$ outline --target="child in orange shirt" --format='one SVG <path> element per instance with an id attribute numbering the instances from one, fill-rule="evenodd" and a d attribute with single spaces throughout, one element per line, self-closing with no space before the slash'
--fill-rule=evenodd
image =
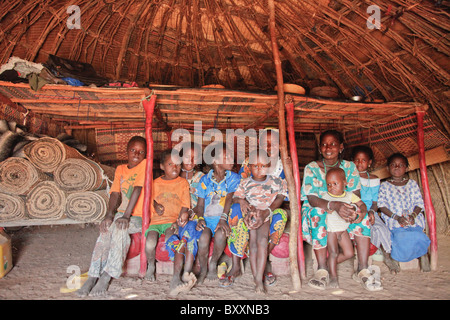
<path id="1" fill-rule="evenodd" d="M 100 225 L 100 233 L 93 252 L 87 280 L 83 286 L 76 292 L 79 297 L 89 296 L 100 296 L 106 293 L 111 278 L 119 278 L 122 273 L 122 268 L 131 243 L 130 234 L 141 232 L 142 228 L 143 187 L 145 178 L 146 157 L 146 140 L 140 136 L 134 136 L 128 141 L 127 149 L 128 163 L 123 165 L 119 165 L 116 169 L 113 183 L 111 187 L 107 211 L 104 219 Z"/>
<path id="2" fill-rule="evenodd" d="M 151 204 L 151 217 L 149 227 L 145 233 L 146 237 L 146 252 L 148 263 L 146 278 L 151 281 L 155 281 L 156 259 L 156 247 L 160 236 L 164 234 L 166 241 L 174 234 L 179 227 L 185 226 L 188 220 L 188 216 L 187 212 L 190 207 L 190 195 L 189 184 L 186 179 L 179 176 L 181 168 L 181 165 L 174 162 L 171 156 L 171 150 L 165 150 L 160 157 L 160 167 L 165 174 L 153 181 Z M 171 291 L 183 284 L 179 274 L 174 273 L 174 277 L 171 284 Z"/>

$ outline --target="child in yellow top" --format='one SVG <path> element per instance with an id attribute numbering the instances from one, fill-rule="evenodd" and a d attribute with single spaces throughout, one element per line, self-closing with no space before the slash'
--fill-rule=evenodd
<path id="1" fill-rule="evenodd" d="M 146 241 L 146 252 L 148 263 L 146 278 L 151 281 L 155 281 L 156 257 L 156 246 L 158 242 L 158 238 L 165 233 L 165 240 L 169 239 L 173 234 L 176 228 L 178 218 L 178 224 L 184 225 L 187 220 L 185 215 L 190 207 L 190 197 L 189 184 L 186 179 L 179 176 L 181 168 L 180 164 L 174 162 L 171 155 L 171 150 L 165 150 L 160 157 L 160 167 L 165 174 L 153 181 L 151 204 L 150 212 L 151 216 L 149 228 L 145 231 Z M 181 222 L 181 217 L 184 217 Z"/>
<path id="2" fill-rule="evenodd" d="M 354 253 L 353 246 L 347 230 L 350 224 L 340 217 L 336 211 L 328 210 L 326 220 L 328 235 L 327 243 L 328 249 L 328 264 L 330 276 L 330 282 L 329 284 L 331 288 L 338 288 L 337 269 L 337 264 L 353 257 Z M 345 187 L 347 183 L 344 170 L 340 168 L 332 168 L 326 173 L 327 192 L 320 198 L 330 201 L 335 201 L 348 203 L 355 205 L 355 213 L 352 221 L 359 219 L 359 215 L 366 216 L 367 208 L 362 200 L 352 192 L 346 192 Z M 339 250 L 340 246 L 342 250 L 341 254 Z"/>

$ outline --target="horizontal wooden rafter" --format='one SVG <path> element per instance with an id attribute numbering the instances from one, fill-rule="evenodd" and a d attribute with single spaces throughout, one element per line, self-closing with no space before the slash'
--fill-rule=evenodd
<path id="1" fill-rule="evenodd" d="M 71 126 L 96 125 L 105 126 L 112 122 L 116 126 L 129 121 L 133 123 L 143 122 L 145 117 L 141 102 L 146 94 L 145 88 L 99 88 L 75 87 L 64 85 L 46 85 L 37 93 L 25 84 L 15 84 L 0 81 L 0 93 L 11 102 L 21 106 L 24 110 L 69 122 Z M 169 131 L 173 128 L 192 127 L 195 121 L 202 121 L 205 125 L 219 128 L 242 128 L 276 126 L 276 93 L 247 92 L 223 89 L 199 89 L 172 87 L 158 87 L 151 90 L 157 97 L 157 113 L 155 113 L 155 125 Z M 325 99 L 293 94 L 289 94 L 294 102 L 294 123 L 296 131 L 320 131 L 326 126 L 341 128 L 360 126 L 368 127 L 414 113 L 417 107 L 427 109 L 427 106 L 416 103 L 368 103 Z"/>

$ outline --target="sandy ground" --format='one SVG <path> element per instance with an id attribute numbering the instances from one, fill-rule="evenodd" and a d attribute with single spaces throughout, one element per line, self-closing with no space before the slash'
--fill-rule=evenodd
<path id="1" fill-rule="evenodd" d="M 37 299 L 50 300 L 81 300 L 73 293 L 61 293 L 60 288 L 64 286 L 71 273 L 68 267 L 74 265 L 79 267 L 82 273 L 87 271 L 92 251 L 98 232 L 98 227 L 92 224 L 81 225 L 25 227 L 19 230 L 6 230 L 12 238 L 14 268 L 0 281 L 0 300 L 33 300 Z M 340 289 L 329 289 L 322 291 L 312 289 L 304 282 L 299 292 L 293 292 L 290 275 L 278 276 L 276 284 L 268 288 L 268 295 L 255 295 L 250 268 L 230 288 L 220 288 L 217 282 L 208 282 L 193 288 L 190 292 L 179 294 L 176 300 L 337 300 L 420 300 L 424 299 L 439 300 L 446 300 L 450 298 L 450 237 L 438 235 L 439 254 L 438 267 L 436 271 L 426 273 L 415 270 L 405 270 L 396 275 L 391 275 L 385 265 L 380 262 L 373 262 L 381 267 L 384 290 L 377 292 L 368 292 L 351 279 L 353 264 L 345 262 L 339 266 L 340 280 Z M 171 275 L 157 275 L 157 283 L 152 283 L 133 277 L 124 277 L 111 283 L 107 296 L 94 299 L 109 300 L 175 300 L 167 295 Z M 312 275 L 312 266 L 308 263 L 308 280 Z M 84 300 L 94 300 L 89 297 Z"/>

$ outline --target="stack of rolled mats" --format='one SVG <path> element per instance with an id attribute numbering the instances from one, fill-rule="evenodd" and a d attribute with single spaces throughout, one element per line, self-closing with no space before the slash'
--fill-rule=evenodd
<path id="1" fill-rule="evenodd" d="M 108 200 L 108 189 L 114 177 L 115 169 L 98 163 L 91 160 L 72 147 L 55 138 L 46 136 L 29 141 L 21 147 L 21 153 L 24 157 L 12 156 L 13 143 L 8 144 L 10 151 L 9 156 L 0 162 L 0 223 L 27 219 L 54 220 L 65 218 L 86 222 L 98 222 L 105 216 Z M 7 132 L 8 137 L 12 135 Z M 0 138 L 1 145 L 1 139 L 5 133 Z"/>

